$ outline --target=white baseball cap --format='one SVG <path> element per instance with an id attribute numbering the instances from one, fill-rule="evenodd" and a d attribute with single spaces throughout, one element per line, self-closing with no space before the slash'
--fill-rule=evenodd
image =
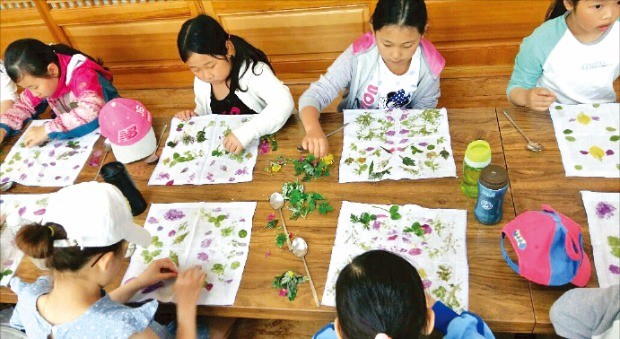
<path id="1" fill-rule="evenodd" d="M 67 233 L 67 240 L 54 240 L 54 247 L 67 247 L 78 246 L 82 248 L 89 247 L 104 247 L 112 245 L 122 240 L 126 240 L 142 247 L 147 247 L 151 241 L 151 235 L 146 229 L 134 223 L 129 203 L 118 188 L 110 184 L 91 181 L 66 187 L 51 195 L 43 223 L 51 222 L 61 225 Z"/>
<path id="2" fill-rule="evenodd" d="M 110 140 L 112 146 L 112 150 L 117 160 L 123 163 L 130 163 L 145 158 L 154 152 L 157 146 L 154 132 L 152 126 L 152 114 L 138 101 L 133 99 L 121 98 L 115 98 L 105 104 L 101 109 L 99 115 L 99 122 L 101 130 L 101 134 Z"/>

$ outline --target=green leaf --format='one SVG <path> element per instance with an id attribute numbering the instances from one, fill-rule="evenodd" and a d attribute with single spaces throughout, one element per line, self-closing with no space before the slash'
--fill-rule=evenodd
<path id="1" fill-rule="evenodd" d="M 276 237 L 275 243 L 277 247 L 282 248 L 287 241 L 287 235 L 284 233 L 279 233 Z"/>
<path id="2" fill-rule="evenodd" d="M 570 129 L 565 129 L 563 132 L 563 133 L 569 135 L 567 134 L 571 134 L 574 132 Z"/>
<path id="3" fill-rule="evenodd" d="M 406 166 L 415 166 L 415 161 L 409 157 L 404 157 L 400 156 L 402 160 L 402 163 Z"/>
<path id="4" fill-rule="evenodd" d="M 248 233 L 245 229 L 243 229 L 238 232 L 238 236 L 241 238 L 246 238 Z"/>
<path id="5" fill-rule="evenodd" d="M 178 236 L 176 236 L 172 244 L 178 244 L 184 241 L 187 236 L 189 233 L 189 231 Z"/>
<path id="6" fill-rule="evenodd" d="M 217 274 L 217 275 L 221 275 L 224 274 L 225 266 L 221 264 L 217 263 L 216 264 L 215 263 L 211 269 L 211 271 Z"/>
<path id="7" fill-rule="evenodd" d="M 221 229 L 221 234 L 223 237 L 227 237 L 230 236 L 233 232 L 235 227 L 231 226 L 223 229 Z"/>
<path id="8" fill-rule="evenodd" d="M 571 136 L 567 136 L 564 138 L 568 141 L 573 142 L 577 140 L 573 137 Z"/>
<path id="9" fill-rule="evenodd" d="M 617 129 L 613 127 L 609 126 L 610 127 L 606 127 L 606 130 L 610 132 L 615 132 Z"/>
<path id="10" fill-rule="evenodd" d="M 607 240 L 610 247 L 610 251 L 613 256 L 620 258 L 620 237 L 608 236 Z"/>
<path id="11" fill-rule="evenodd" d="M 321 203 L 318 208 L 319 214 L 321 214 L 323 215 L 329 212 L 334 210 L 332 206 L 327 202 L 323 202 L 325 203 Z"/>
<path id="12" fill-rule="evenodd" d="M 615 142 L 620 140 L 620 135 L 615 135 L 610 137 L 610 141 Z"/>
<path id="13" fill-rule="evenodd" d="M 274 219 L 272 220 L 267 222 L 266 228 L 271 229 L 275 228 L 279 220 L 278 219 Z"/>
<path id="14" fill-rule="evenodd" d="M 236 262 L 232 262 L 231 265 L 231 269 L 236 269 L 240 267 L 240 262 L 238 261 L 234 261 Z"/>
<path id="15" fill-rule="evenodd" d="M 177 253 L 171 250 L 169 252 L 169 257 L 172 262 L 178 267 L 179 265 L 179 261 Z"/>

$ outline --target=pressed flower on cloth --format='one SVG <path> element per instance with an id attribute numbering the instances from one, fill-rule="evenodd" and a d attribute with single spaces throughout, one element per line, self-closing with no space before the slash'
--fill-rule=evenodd
<path id="1" fill-rule="evenodd" d="M 620 193 L 604 193 L 585 191 L 581 191 L 583 202 L 587 213 L 588 225 L 593 252 L 593 257 L 598 278 L 599 286 L 603 288 L 620 283 Z"/>
<path id="2" fill-rule="evenodd" d="M 48 194 L 2 194 L 0 197 L 0 212 L 2 223 L 0 234 L 0 286 L 7 286 L 11 278 L 15 273 L 24 255 L 22 251 L 18 249 L 15 243 L 15 235 L 21 226 L 31 222 L 40 222 L 45 214 L 48 203 Z"/>
<path id="3" fill-rule="evenodd" d="M 466 225 L 466 211 L 451 209 L 429 209 L 414 205 L 381 205 L 356 203 L 344 201 L 341 207 L 335 241 L 332 251 L 327 280 L 322 300 L 323 305 L 335 306 L 335 284 L 340 271 L 356 256 L 369 250 L 382 249 L 401 255 L 418 269 L 424 285 L 432 296 L 458 312 L 468 309 L 468 270 L 465 233 Z"/>
<path id="4" fill-rule="evenodd" d="M 124 284 L 141 274 L 152 260 L 169 257 L 181 271 L 197 266 L 207 273 L 207 279 L 198 301 L 200 305 L 233 305 L 237 293 L 247 258 L 251 236 L 252 220 L 256 207 L 256 202 L 219 203 L 200 203 L 152 204 L 144 226 L 152 235 L 151 244 L 146 248 L 138 248 L 132 256 L 130 264 L 122 281 Z M 150 286 L 134 295 L 131 301 L 140 301 L 154 298 L 164 302 L 174 301 L 173 290 L 173 281 L 165 281 Z"/>
<path id="5" fill-rule="evenodd" d="M 258 148 L 258 140 L 252 141 L 244 151 L 238 155 L 226 151 L 222 145 L 222 141 L 231 131 L 246 121 L 247 117 L 239 116 L 208 115 L 204 116 L 193 117 L 188 121 L 182 121 L 173 117 L 171 123 L 172 128 L 159 161 L 148 183 L 150 185 L 185 185 L 190 184 L 197 185 L 247 182 L 252 180 L 252 172 L 256 163 Z"/>
<path id="6" fill-rule="evenodd" d="M 345 125 L 342 157 L 340 161 L 339 176 L 339 183 L 367 181 L 432 178 L 457 176 L 452 152 L 447 113 L 446 109 L 405 110 L 396 108 L 385 110 L 344 110 L 344 121 Z"/>
<path id="7" fill-rule="evenodd" d="M 556 137 L 561 154 L 566 176 L 620 178 L 620 172 L 620 110 L 620 104 L 614 103 L 609 104 L 551 105 L 550 112 L 554 127 Z"/>
<path id="8" fill-rule="evenodd" d="M 24 135 L 34 126 L 42 126 L 47 120 L 34 120 L 12 148 L 2 164 L 0 164 L 0 180 L 3 184 L 8 181 L 15 181 L 23 185 L 30 186 L 58 187 L 67 186 L 73 184 L 92 151 L 94 144 L 100 136 L 99 129 L 84 136 L 76 138 L 63 140 L 52 140 L 42 145 L 29 148 L 24 144 Z"/>

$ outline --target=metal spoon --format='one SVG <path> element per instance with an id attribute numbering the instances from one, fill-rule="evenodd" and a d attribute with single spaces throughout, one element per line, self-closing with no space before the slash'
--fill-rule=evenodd
<path id="1" fill-rule="evenodd" d="M 327 138 L 333 135 L 346 127 L 349 123 L 347 123 L 345 124 L 333 131 L 327 134 L 326 133 L 326 138 Z M 299 152 L 306 152 L 308 151 L 304 149 L 302 145 L 300 145 L 296 147 Z"/>
<path id="2" fill-rule="evenodd" d="M 110 143 L 109 139 L 105 139 L 104 142 L 104 155 L 100 163 L 99 167 L 93 180 L 94 181 L 96 181 L 98 177 L 102 167 L 108 154 L 108 153 L 111 149 L 111 141 Z"/>
<path id="3" fill-rule="evenodd" d="M 159 147 L 163 138 L 163 136 L 168 126 L 168 124 L 164 125 L 159 137 L 155 151 L 144 160 L 146 164 L 151 164 L 156 163 L 159 158 L 160 157 L 156 154 Z"/>
<path id="4" fill-rule="evenodd" d="M 504 109 L 503 113 L 506 117 L 511 123 L 520 133 L 527 141 L 528 143 L 526 147 L 529 150 L 535 152 L 539 152 L 543 150 L 544 146 L 538 143 L 531 141 L 524 133 L 516 124 L 510 116 Z"/>
<path id="5" fill-rule="evenodd" d="M 311 276 L 305 258 L 308 252 L 308 243 L 302 238 L 298 237 L 293 240 L 292 245 L 292 251 L 295 256 L 302 259 L 306 271 L 306 275 L 308 276 L 311 287 L 311 290 L 317 307 L 320 307 L 320 302 Z"/>
<path id="6" fill-rule="evenodd" d="M 289 250 L 292 250 L 292 247 L 290 239 L 289 234 L 286 227 L 283 214 L 282 212 L 282 208 L 284 204 L 284 197 L 278 192 L 274 192 L 269 198 L 269 202 L 272 208 L 278 210 L 281 218 L 284 231 L 286 235 L 287 246 Z"/>
<path id="7" fill-rule="evenodd" d="M 0 185 L 0 191 L 3 192 L 11 190 L 15 185 L 17 183 L 14 181 L 8 181 Z"/>

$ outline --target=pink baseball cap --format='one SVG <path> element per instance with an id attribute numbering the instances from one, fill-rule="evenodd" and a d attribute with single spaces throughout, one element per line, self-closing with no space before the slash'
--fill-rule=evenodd
<path id="1" fill-rule="evenodd" d="M 548 205 L 542 205 L 543 211 L 527 211 L 518 215 L 515 219 L 504 226 L 501 238 L 501 251 L 508 264 L 519 274 L 527 279 L 539 284 L 553 286 L 558 286 L 570 283 L 580 287 L 587 285 L 591 275 L 591 264 L 588 256 L 583 247 L 581 229 L 579 225 L 571 219 L 556 211 Z M 518 259 L 518 264 L 514 263 L 507 254 L 504 245 L 504 240 L 507 237 L 512 245 Z"/>
<path id="2" fill-rule="evenodd" d="M 102 108 L 99 114 L 99 122 L 102 135 L 110 140 L 112 146 L 112 150 L 117 160 L 123 163 L 130 163 L 144 158 L 153 153 L 156 149 L 156 140 L 152 126 L 152 116 L 142 103 L 136 100 L 123 98 L 115 98 L 105 104 Z"/>

